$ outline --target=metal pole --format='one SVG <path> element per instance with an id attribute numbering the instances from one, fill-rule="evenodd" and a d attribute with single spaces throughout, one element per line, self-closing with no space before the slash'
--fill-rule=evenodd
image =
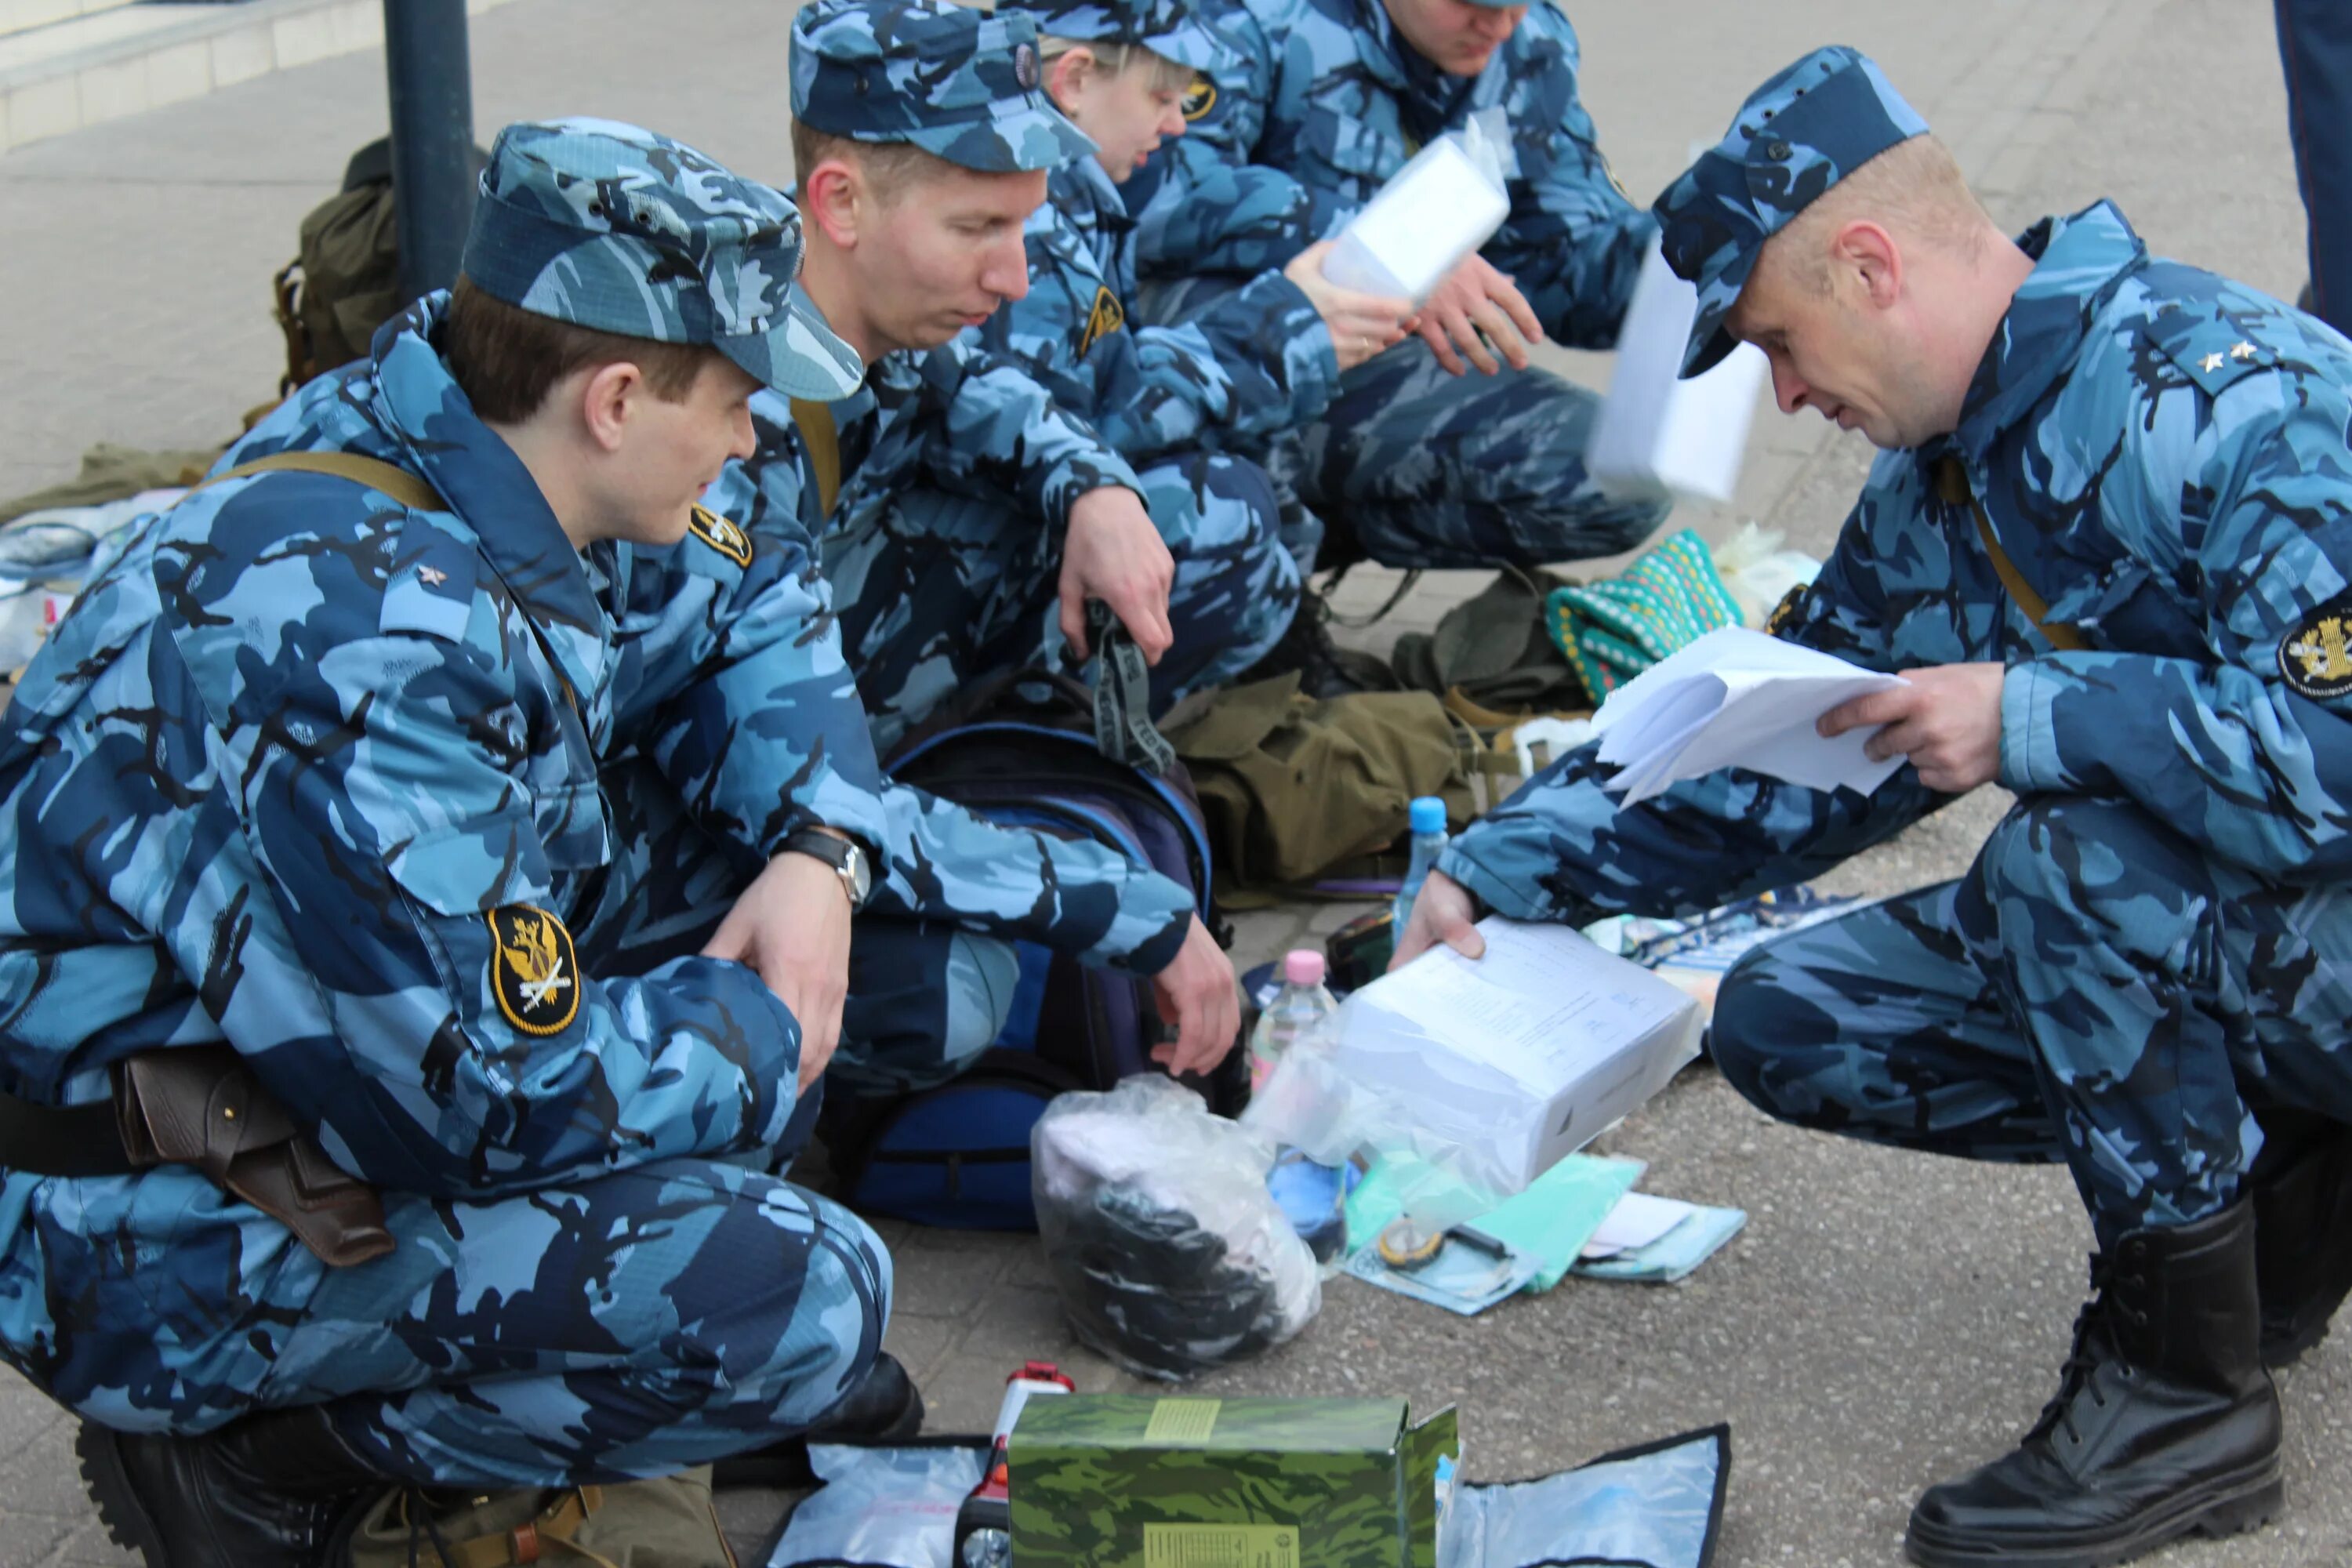
<path id="1" fill-rule="evenodd" d="M 403 303 L 455 281 L 477 194 L 468 157 L 473 135 L 466 0 L 383 0 L 391 125 L 391 145 Z"/>

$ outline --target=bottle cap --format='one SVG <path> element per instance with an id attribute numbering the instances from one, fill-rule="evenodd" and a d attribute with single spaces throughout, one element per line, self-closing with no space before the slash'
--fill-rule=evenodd
<path id="1" fill-rule="evenodd" d="M 1441 833 L 1446 831 L 1447 818 L 1445 802 L 1436 795 L 1412 798 L 1409 807 L 1410 832 L 1417 835 Z"/>
<path id="2" fill-rule="evenodd" d="M 1326 976 L 1326 961 L 1323 953 L 1314 949 L 1298 949 L 1286 953 L 1284 963 L 1285 978 L 1294 985 L 1317 985 L 1322 984 Z"/>

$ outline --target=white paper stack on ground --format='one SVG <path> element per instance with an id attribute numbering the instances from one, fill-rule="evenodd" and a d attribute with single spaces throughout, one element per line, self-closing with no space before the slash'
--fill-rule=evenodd
<path id="1" fill-rule="evenodd" d="M 1675 783 L 1736 765 L 1811 788 L 1828 790 L 1843 786 L 1870 794 L 1903 765 L 1902 756 L 1873 763 L 1863 750 L 1872 731 L 1864 728 L 1825 739 L 1813 727 L 1822 714 L 1853 698 L 1905 684 L 1900 677 L 1865 669 L 1828 654 L 1736 626 L 1709 632 L 1611 693 L 1594 717 L 1601 763 L 1621 769 L 1606 784 L 1628 805 L 1656 795 Z"/>
<path id="2" fill-rule="evenodd" d="M 1374 295 L 1423 300 L 1462 260 L 1486 244 L 1508 215 L 1510 205 L 1498 164 L 1504 148 L 1486 144 L 1483 128 L 1441 136 L 1422 150 L 1344 226 L 1322 268 L 1327 278 L 1342 287 Z"/>
<path id="3" fill-rule="evenodd" d="M 1485 958 L 1472 962 L 1443 947 L 1355 992 L 1342 1006 L 1333 1065 L 1339 1075 L 1378 1100 L 1382 1115 L 1401 1122 L 1414 1152 L 1496 1197 L 1511 1195 L 1659 1090 L 1696 1052 L 1700 1024 L 1696 1005 L 1679 990 L 1565 927 L 1488 919 L 1478 925 L 1488 944 Z"/>
<path id="4" fill-rule="evenodd" d="M 1728 502 L 1736 489 L 1758 396 L 1769 374 L 1769 363 L 1761 351 L 1744 343 L 1705 374 L 1685 382 L 1678 378 L 1696 309 L 1696 288 L 1675 277 L 1654 244 L 1640 274 L 1619 338 L 1612 382 L 1588 444 L 1587 469 L 1607 488 L 1622 492 L 1664 491 L 1692 499 Z"/>

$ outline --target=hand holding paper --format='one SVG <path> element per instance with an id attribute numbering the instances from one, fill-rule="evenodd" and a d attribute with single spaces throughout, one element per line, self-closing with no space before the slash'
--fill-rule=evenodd
<path id="1" fill-rule="evenodd" d="M 1673 784 L 1736 765 L 1818 790 L 1849 787 L 1870 794 L 1903 765 L 1901 754 L 1874 759 L 1866 749 L 1874 731 L 1856 728 L 1828 737 L 1815 727 L 1823 715 L 1855 699 L 1903 688 L 1904 678 L 1862 668 L 1829 655 L 1743 628 L 1723 628 L 1701 637 L 1611 694 L 1595 716 L 1600 761 L 1621 770 L 1606 785 L 1630 805 L 1657 795 Z"/>

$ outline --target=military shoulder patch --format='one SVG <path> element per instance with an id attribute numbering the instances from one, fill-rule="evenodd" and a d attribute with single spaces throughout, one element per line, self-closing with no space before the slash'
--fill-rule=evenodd
<path id="1" fill-rule="evenodd" d="M 1187 122 L 1198 122 L 1209 114 L 1217 101 L 1217 91 L 1213 83 L 1206 74 L 1196 72 L 1192 85 L 1181 101 L 1181 112 Z"/>
<path id="2" fill-rule="evenodd" d="M 2280 673 L 2293 691 L 2315 700 L 2332 700 L 2352 692 L 2352 595 L 2347 593 L 2314 610 L 2282 639 L 2278 658 Z"/>
<path id="3" fill-rule="evenodd" d="M 2189 379 L 2210 395 L 2216 395 L 2246 374 L 2275 366 L 2281 360 L 2276 349 L 2242 331 L 2239 323 L 2226 315 L 2181 308 L 2162 312 L 2147 324 L 2152 342 L 2187 374 Z"/>
<path id="4" fill-rule="evenodd" d="M 1125 323 L 1123 308 L 1110 289 L 1107 286 L 1099 288 L 1083 331 L 1077 353 L 1082 358 L 1094 342 L 1106 334 L 1121 329 Z"/>
<path id="5" fill-rule="evenodd" d="M 1777 635 L 1794 619 L 1809 590 L 1809 584 L 1800 584 L 1790 588 L 1769 614 L 1763 629 L 1769 635 Z"/>
<path id="6" fill-rule="evenodd" d="M 752 558 L 752 547 L 748 533 L 739 525 L 697 503 L 692 509 L 689 527 L 690 532 L 740 567 L 749 567 Z"/>
<path id="7" fill-rule="evenodd" d="M 497 908 L 486 916 L 492 938 L 492 985 L 500 1011 L 510 1024 L 526 1034 L 541 1037 L 558 1034 L 572 1023 L 579 1008 L 579 979 L 572 939 L 558 916 L 531 905 L 517 904 Z"/>

